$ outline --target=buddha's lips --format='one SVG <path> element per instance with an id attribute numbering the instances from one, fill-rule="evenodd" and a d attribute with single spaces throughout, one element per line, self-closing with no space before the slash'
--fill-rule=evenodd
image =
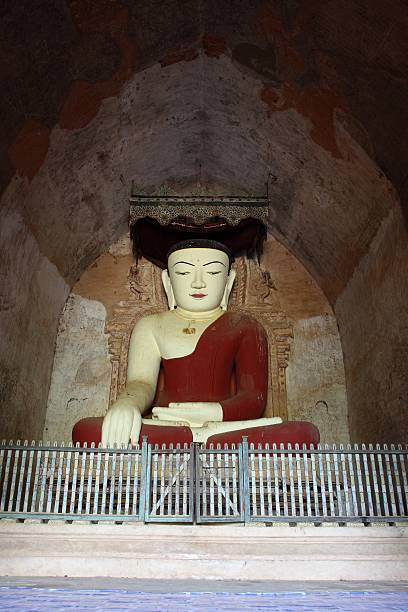
<path id="1" fill-rule="evenodd" d="M 200 293 L 196 293 L 194 294 L 190 294 L 192 298 L 200 299 L 206 297 L 207 294 Z"/>

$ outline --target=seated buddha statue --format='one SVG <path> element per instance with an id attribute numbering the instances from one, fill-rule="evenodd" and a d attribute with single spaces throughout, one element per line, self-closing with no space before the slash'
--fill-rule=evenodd
<path id="1" fill-rule="evenodd" d="M 131 335 L 128 357 L 127 382 L 125 389 L 109 409 L 104 418 L 88 418 L 78 422 L 73 428 L 73 442 L 102 443 L 104 447 L 139 443 L 144 435 L 151 444 L 182 444 L 191 442 L 228 444 L 241 442 L 246 435 L 250 444 L 318 444 L 319 432 L 313 424 L 306 422 L 284 422 L 279 418 L 263 418 L 267 399 L 268 377 L 268 344 L 266 334 L 261 324 L 249 315 L 227 311 L 228 300 L 235 278 L 231 254 L 225 245 L 215 241 L 195 239 L 175 244 L 168 253 L 167 270 L 163 271 L 162 278 L 169 305 L 168 311 L 143 317 L 135 326 Z M 162 384 L 158 385 L 160 368 L 163 373 Z"/>

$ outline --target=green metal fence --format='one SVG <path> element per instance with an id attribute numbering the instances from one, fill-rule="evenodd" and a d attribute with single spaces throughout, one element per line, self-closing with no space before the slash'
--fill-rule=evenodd
<path id="1" fill-rule="evenodd" d="M 197 444 L 181 447 L 152 447 L 145 439 L 141 447 L 103 448 L 13 442 L 0 444 L 0 518 L 52 520 L 123 521 L 204 523 L 219 522 L 311 522 L 317 524 L 326 522 L 349 523 L 393 522 L 408 520 L 408 449 L 401 446 L 319 446 L 315 448 L 253 447 L 245 438 L 239 446 L 205 448 Z"/>

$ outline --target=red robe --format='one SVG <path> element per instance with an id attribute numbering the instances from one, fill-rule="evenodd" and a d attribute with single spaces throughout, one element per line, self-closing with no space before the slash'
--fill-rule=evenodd
<path id="1" fill-rule="evenodd" d="M 248 315 L 227 312 L 208 327 L 199 339 L 194 352 L 184 357 L 169 359 L 162 359 L 162 373 L 159 381 L 154 405 L 167 406 L 173 402 L 192 402 L 196 401 L 219 402 L 222 407 L 224 421 L 248 420 L 262 417 L 266 404 L 268 381 L 268 346 L 266 334 L 260 323 Z M 255 427 L 211 436 L 206 443 L 239 443 L 246 434 L 250 443 L 316 444 L 319 440 L 318 430 L 311 423 L 301 422 L 293 422 L 276 425 Z M 139 439 L 146 435 L 151 444 L 188 443 L 192 441 L 192 433 L 189 427 L 148 425 L 143 423 Z M 73 431 L 73 441 L 99 443 L 101 438 L 102 417 L 84 419 L 75 425 Z"/>

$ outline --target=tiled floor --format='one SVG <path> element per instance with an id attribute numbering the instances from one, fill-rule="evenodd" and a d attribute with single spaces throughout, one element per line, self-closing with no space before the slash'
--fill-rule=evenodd
<path id="1" fill-rule="evenodd" d="M 179 584 L 147 583 L 141 584 L 134 581 L 117 581 L 114 586 L 109 579 L 97 579 L 69 581 L 53 581 L 49 579 L 3 579 L 0 583 L 0 610 L 14 610 L 20 612 L 41 612 L 65 610 L 110 610 L 115 611 L 140 610 L 144 612 L 203 611 L 272 610 L 282 612 L 327 612 L 331 611 L 358 612 L 408 612 L 408 585 L 397 584 L 367 584 L 365 589 L 362 584 L 320 583 L 297 584 L 271 583 L 185 583 Z"/>

